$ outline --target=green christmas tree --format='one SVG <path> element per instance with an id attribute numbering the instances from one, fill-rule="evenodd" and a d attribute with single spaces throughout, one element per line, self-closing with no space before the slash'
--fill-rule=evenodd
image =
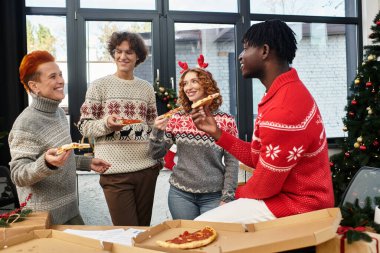
<path id="1" fill-rule="evenodd" d="M 380 44 L 380 11 L 376 16 L 371 27 L 372 32 L 369 36 L 372 41 L 372 45 L 364 46 L 364 51 L 362 64 L 358 67 L 355 80 L 351 83 L 348 99 L 348 103 L 345 108 L 346 114 L 343 120 L 344 126 L 343 130 L 347 133 L 341 145 L 342 151 L 331 157 L 331 168 L 333 177 L 334 191 L 336 204 L 340 203 L 342 195 L 356 172 L 363 166 L 380 167 Z"/>

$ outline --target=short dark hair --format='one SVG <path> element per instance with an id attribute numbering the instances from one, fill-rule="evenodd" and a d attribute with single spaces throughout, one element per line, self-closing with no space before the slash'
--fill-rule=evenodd
<path id="1" fill-rule="evenodd" d="M 258 23 L 252 25 L 249 29 L 244 35 L 242 39 L 242 43 L 247 43 L 248 46 L 262 46 L 266 44 L 272 49 L 274 49 L 279 59 L 286 60 L 290 65 L 295 57 L 295 55 L 297 48 L 297 43 L 294 32 L 285 22 L 278 20 L 267 20 L 267 21 Z"/>
<path id="2" fill-rule="evenodd" d="M 124 41 L 128 41 L 129 44 L 131 48 L 136 54 L 138 58 L 136 65 L 137 67 L 140 63 L 144 62 L 148 53 L 148 50 L 143 39 L 139 34 L 135 33 L 128 32 L 124 31 L 126 32 L 113 32 L 109 40 L 108 41 L 108 51 L 112 58 L 114 58 L 114 51 L 118 45 L 119 45 Z"/>

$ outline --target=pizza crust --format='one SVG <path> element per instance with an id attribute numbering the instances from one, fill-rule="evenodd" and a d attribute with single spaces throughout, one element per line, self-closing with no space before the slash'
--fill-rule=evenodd
<path id="1" fill-rule="evenodd" d="M 206 105 L 210 105 L 212 103 L 213 99 L 214 99 L 220 96 L 220 94 L 218 93 L 213 93 L 215 94 L 208 95 L 208 96 L 204 98 L 199 100 L 191 105 L 191 109 L 192 107 L 193 109 L 198 107 Z"/>
<path id="2" fill-rule="evenodd" d="M 168 118 L 169 118 L 176 113 L 184 109 L 183 108 L 181 105 L 180 107 L 178 107 L 174 109 L 171 110 L 163 115 L 163 117 Z"/>
<path id="3" fill-rule="evenodd" d="M 202 232 L 205 228 L 206 229 L 212 232 L 212 234 L 210 237 L 200 240 L 195 241 L 191 241 L 186 243 L 177 244 L 172 242 L 158 240 L 158 241 L 155 242 L 160 246 L 166 248 L 185 249 L 191 249 L 200 247 L 205 246 L 209 244 L 215 240 L 217 236 L 217 234 L 216 230 L 208 226 L 207 226 L 201 230 Z"/>
<path id="4" fill-rule="evenodd" d="M 72 143 L 63 145 L 57 149 L 57 150 L 56 154 L 59 155 L 66 151 L 73 149 L 83 149 L 90 148 L 90 144 L 86 143 L 78 143 L 74 142 Z"/>

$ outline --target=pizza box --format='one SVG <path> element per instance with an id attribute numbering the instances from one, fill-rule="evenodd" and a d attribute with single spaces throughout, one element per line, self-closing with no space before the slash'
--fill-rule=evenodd
<path id="1" fill-rule="evenodd" d="M 236 253 L 253 252 L 257 253 L 264 252 L 276 252 L 302 248 L 317 245 L 327 241 L 335 237 L 337 229 L 341 220 L 340 208 L 330 208 L 298 215 L 281 218 L 271 221 L 245 225 L 245 229 L 242 224 L 205 222 L 181 220 L 168 221 L 151 228 L 140 234 L 134 239 L 134 246 L 163 251 L 168 252 L 184 252 L 184 250 L 163 248 L 157 245 L 154 241 L 173 239 L 185 231 L 193 232 L 207 225 L 212 227 L 217 231 L 218 235 L 215 241 L 205 247 L 185 251 L 187 252 L 221 252 Z"/>
<path id="2" fill-rule="evenodd" d="M 88 238 L 81 237 L 54 230 L 49 229 L 45 230 L 35 230 L 28 233 L 13 237 L 6 240 L 0 241 L 0 250 L 5 253 L 18 252 L 27 252 L 50 253 L 52 252 L 57 253 L 94 253 L 98 252 L 107 253 L 145 253 L 143 252 L 152 253 L 159 252 L 157 251 L 149 250 L 105 242 L 101 242 L 97 240 Z"/>
<path id="3" fill-rule="evenodd" d="M 49 228 L 50 224 L 50 216 L 48 212 L 33 212 L 24 217 L 22 221 L 12 223 L 8 227 L 0 229 L 0 240 L 8 238 L 35 230 L 37 230 Z"/>

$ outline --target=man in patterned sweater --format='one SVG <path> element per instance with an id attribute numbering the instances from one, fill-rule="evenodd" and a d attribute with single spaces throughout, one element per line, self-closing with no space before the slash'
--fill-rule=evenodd
<path id="1" fill-rule="evenodd" d="M 199 216 L 198 220 L 239 222 L 244 223 L 253 223 L 325 208 L 333 207 L 334 201 L 331 175 L 329 165 L 326 137 L 322 119 L 314 99 L 299 78 L 295 69 L 288 66 L 293 61 L 297 47 L 294 33 L 284 22 L 277 20 L 272 20 L 252 25 L 243 38 L 244 49 L 239 58 L 241 65 L 241 70 L 244 78 L 258 78 L 266 88 L 266 93 L 258 106 L 258 114 L 251 143 L 244 142 L 218 128 L 207 107 L 195 110 L 192 115 L 194 122 L 198 128 L 208 133 L 217 141 L 216 143 L 238 158 L 241 162 L 256 169 L 246 185 L 238 188 L 236 192 L 236 201 L 224 205 Z"/>
<path id="2" fill-rule="evenodd" d="M 114 32 L 108 43 L 108 51 L 115 61 L 117 68 L 116 74 L 106 76 L 94 81 L 87 91 L 86 99 L 81 108 L 81 117 L 78 127 L 83 136 L 95 138 L 95 156 L 111 162 L 112 166 L 106 173 L 100 176 L 100 181 L 114 225 L 125 226 L 149 226 L 151 218 L 156 180 L 162 164 L 151 158 L 148 152 L 149 138 L 153 123 L 157 115 L 155 96 L 153 86 L 146 81 L 133 76 L 135 67 L 144 61 L 147 55 L 147 50 L 143 40 L 138 34 L 126 32 Z M 141 120 L 140 123 L 125 125 L 119 121 L 123 119 Z"/>

